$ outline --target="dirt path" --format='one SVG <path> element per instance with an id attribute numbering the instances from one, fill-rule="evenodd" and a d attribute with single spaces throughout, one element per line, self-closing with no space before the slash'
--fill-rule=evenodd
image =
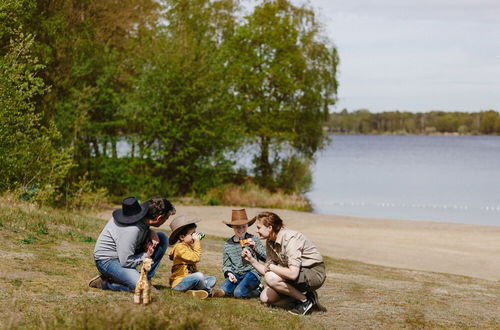
<path id="1" fill-rule="evenodd" d="M 430 222 L 358 218 L 281 210 L 275 210 L 283 219 L 288 227 L 303 233 L 316 244 L 322 253 L 327 256 L 360 261 L 372 264 L 419 270 L 439 272 L 476 277 L 491 280 L 500 280 L 500 226 L 483 226 Z M 177 206 L 177 215 L 190 215 L 202 218 L 199 229 L 207 234 L 225 237 L 231 235 L 232 231 L 220 221 L 224 220 L 229 221 L 233 207 L 213 206 Z M 264 209 L 247 208 L 247 214 L 251 217 Z M 112 215 L 110 211 L 99 214 L 103 218 L 107 219 Z M 168 222 L 163 229 L 169 229 Z M 249 231 L 253 233 L 255 228 L 251 227 Z"/>

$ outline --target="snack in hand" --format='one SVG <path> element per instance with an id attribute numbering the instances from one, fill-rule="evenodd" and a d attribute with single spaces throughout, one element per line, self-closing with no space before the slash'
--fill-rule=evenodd
<path id="1" fill-rule="evenodd" d="M 239 241 L 240 243 L 240 247 L 242 247 L 242 248 L 249 245 L 249 239 L 243 239 Z"/>

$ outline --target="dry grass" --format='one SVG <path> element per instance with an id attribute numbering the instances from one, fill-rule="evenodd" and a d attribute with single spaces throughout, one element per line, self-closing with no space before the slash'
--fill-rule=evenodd
<path id="1" fill-rule="evenodd" d="M 227 185 L 210 190 L 206 195 L 205 199 L 212 205 L 237 205 L 250 207 L 277 208 L 304 211 L 311 211 L 311 206 L 309 201 L 299 194 L 286 194 L 280 191 L 272 193 L 254 184 L 248 183 L 241 185 Z"/>
<path id="2" fill-rule="evenodd" d="M 314 313 L 304 317 L 293 316 L 285 310 L 263 306 L 257 300 L 211 299 L 201 301 L 167 289 L 170 264 L 168 260 L 161 265 L 154 282 L 160 289 L 152 304 L 146 307 L 133 305 L 131 294 L 96 290 L 87 287 L 87 280 L 97 273 L 92 261 L 94 241 L 105 221 L 79 214 L 37 208 L 0 198 L 0 257 L 2 265 L 0 269 L 0 297 L 2 301 L 0 312 L 0 329 L 65 329 L 69 328 L 108 329 L 203 329 L 207 328 L 232 329 L 240 328 L 273 329 L 337 329 L 457 328 L 500 329 L 500 283 L 467 277 L 384 267 L 337 259 L 326 259 L 328 275 L 327 282 L 319 292 L 321 301 L 327 311 Z M 210 236 L 203 240 L 204 251 L 201 270 L 222 280 L 220 267 L 224 239 Z"/>

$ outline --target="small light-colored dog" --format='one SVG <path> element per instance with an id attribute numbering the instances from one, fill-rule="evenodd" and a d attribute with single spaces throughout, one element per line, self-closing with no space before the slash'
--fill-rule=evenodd
<path id="1" fill-rule="evenodd" d="M 151 268 L 153 261 L 151 258 L 145 258 L 143 262 L 139 279 L 136 284 L 134 296 L 134 303 L 139 304 L 141 303 L 141 297 L 143 304 L 148 304 L 151 300 L 151 285 L 148 280 L 147 275 Z"/>

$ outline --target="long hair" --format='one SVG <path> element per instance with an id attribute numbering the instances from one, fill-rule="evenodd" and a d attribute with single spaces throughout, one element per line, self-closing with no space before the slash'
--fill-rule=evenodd
<path id="1" fill-rule="evenodd" d="M 270 226 L 272 227 L 272 236 L 276 237 L 276 235 L 284 226 L 283 220 L 276 214 L 272 212 L 261 212 L 254 217 L 254 219 L 258 221 L 267 227 Z"/>

